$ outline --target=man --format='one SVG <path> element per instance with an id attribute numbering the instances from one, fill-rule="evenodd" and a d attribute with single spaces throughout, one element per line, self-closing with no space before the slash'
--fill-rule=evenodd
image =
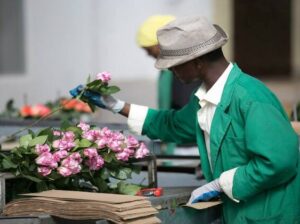
<path id="1" fill-rule="evenodd" d="M 201 158 L 202 169 L 205 177 L 209 183 L 193 191 L 189 203 L 208 200 L 219 195 L 223 202 L 223 219 L 225 223 L 300 223 L 300 177 L 298 139 L 280 103 L 273 93 L 261 82 L 241 71 L 237 65 L 227 62 L 223 55 L 221 48 L 228 40 L 226 34 L 219 26 L 210 24 L 204 17 L 190 17 L 175 20 L 159 30 L 157 34 L 161 52 L 156 63 L 157 68 L 168 68 L 185 83 L 201 80 L 204 82 L 185 107 L 178 111 L 161 111 L 123 102 L 110 96 L 94 98 L 94 102 L 100 106 L 128 117 L 128 123 L 131 129 L 137 133 L 144 134 L 154 139 L 159 138 L 165 141 L 175 141 L 179 143 L 197 142 Z M 74 89 L 72 95 L 77 95 Z"/>
<path id="2" fill-rule="evenodd" d="M 183 83 L 175 77 L 171 71 L 167 69 L 161 69 L 159 73 L 158 84 L 158 96 L 157 100 L 158 104 L 158 109 L 179 109 L 188 103 L 189 99 L 191 95 L 200 85 L 200 81 L 187 84 Z M 148 55 L 155 59 L 157 59 L 160 53 L 160 51 L 156 34 L 158 29 L 162 27 L 175 19 L 175 17 L 170 15 L 152 15 L 143 22 L 139 28 L 137 32 L 137 43 L 140 47 L 146 51 Z M 176 145 L 175 143 L 170 143 L 166 144 L 162 144 L 162 149 L 163 153 L 168 154 L 174 154 Z M 193 147 L 188 147 L 191 149 Z M 190 150 L 185 150 L 186 152 Z"/>

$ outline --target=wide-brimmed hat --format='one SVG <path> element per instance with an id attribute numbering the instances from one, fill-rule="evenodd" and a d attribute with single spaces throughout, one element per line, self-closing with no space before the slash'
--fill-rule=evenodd
<path id="1" fill-rule="evenodd" d="M 186 62 L 208 53 L 223 46 L 228 40 L 227 36 L 223 29 L 217 25 L 212 24 L 204 17 L 197 16 L 199 17 L 187 17 L 175 20 L 158 30 L 157 35 L 158 40 L 160 49 L 160 54 L 154 66 L 159 69 L 169 68 Z"/>

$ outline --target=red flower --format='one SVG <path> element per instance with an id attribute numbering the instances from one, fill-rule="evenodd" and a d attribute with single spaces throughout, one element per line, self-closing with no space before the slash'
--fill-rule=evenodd
<path id="1" fill-rule="evenodd" d="M 30 117 L 31 115 L 31 107 L 28 105 L 24 105 L 20 110 L 20 115 L 23 117 Z"/>

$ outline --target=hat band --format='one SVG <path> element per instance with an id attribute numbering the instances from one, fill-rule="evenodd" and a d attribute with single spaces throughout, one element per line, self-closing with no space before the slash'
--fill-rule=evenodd
<path id="1" fill-rule="evenodd" d="M 161 56 L 181 56 L 188 55 L 192 53 L 196 52 L 200 49 L 212 44 L 214 44 L 218 41 L 223 37 L 221 33 L 219 32 L 217 32 L 212 38 L 207 41 L 204 42 L 198 45 L 191 47 L 183 49 L 173 50 L 168 50 L 162 49 L 160 50 Z"/>

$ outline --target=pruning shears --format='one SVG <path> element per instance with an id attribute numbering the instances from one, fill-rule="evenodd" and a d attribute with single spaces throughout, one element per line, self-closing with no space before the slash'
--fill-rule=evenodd
<path id="1" fill-rule="evenodd" d="M 155 188 L 146 188 L 142 189 L 135 194 L 138 196 L 144 196 L 148 197 L 152 196 L 159 197 L 163 195 L 163 189 L 162 187 L 159 187 Z"/>

